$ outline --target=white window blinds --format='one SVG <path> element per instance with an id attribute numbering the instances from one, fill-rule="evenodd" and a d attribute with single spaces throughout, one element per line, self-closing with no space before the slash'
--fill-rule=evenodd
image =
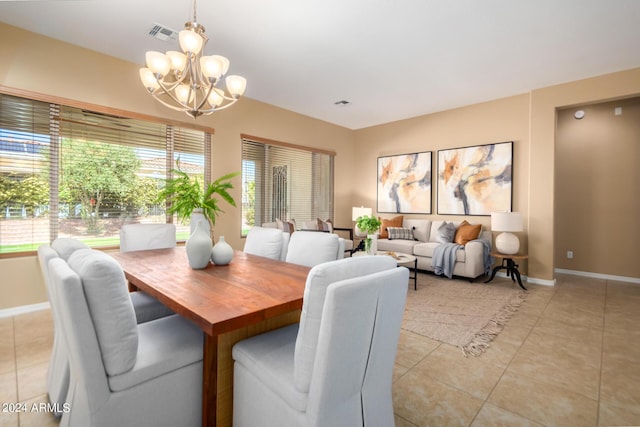
<path id="1" fill-rule="evenodd" d="M 288 144 L 279 144 L 274 141 L 266 142 L 254 137 L 243 136 L 242 145 L 242 203 L 243 235 L 251 226 L 278 220 L 294 220 L 298 229 L 302 228 L 303 221 L 333 219 L 333 173 L 334 155 Z"/>
<path id="2" fill-rule="evenodd" d="M 72 237 L 80 239 L 92 246 L 118 245 L 119 230 L 123 224 L 134 222 L 173 222 L 165 217 L 165 205 L 157 200 L 158 191 L 164 180 L 178 164 L 181 170 L 195 176 L 209 175 L 211 134 L 168 124 L 118 116 L 0 94 L 0 235 L 0 253 L 32 251 L 41 244 L 59 237 Z M 178 225 L 178 240 L 188 237 L 188 226 Z"/>

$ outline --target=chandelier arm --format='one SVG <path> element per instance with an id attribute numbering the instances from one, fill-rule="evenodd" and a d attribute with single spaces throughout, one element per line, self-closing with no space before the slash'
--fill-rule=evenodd
<path id="1" fill-rule="evenodd" d="M 184 108 L 188 108 L 189 106 L 184 104 L 174 95 L 173 90 L 182 81 L 180 81 L 173 85 L 169 89 L 163 82 L 159 81 L 158 82 L 162 91 L 155 90 L 151 93 L 155 98 L 166 105 L 166 103 L 158 97 L 163 94 L 167 95 L 169 98 Z"/>

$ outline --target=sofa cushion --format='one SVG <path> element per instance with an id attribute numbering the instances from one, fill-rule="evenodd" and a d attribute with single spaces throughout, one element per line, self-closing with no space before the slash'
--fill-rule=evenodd
<path id="1" fill-rule="evenodd" d="M 93 321 L 102 355 L 105 370 L 109 376 L 119 375 L 132 369 L 135 364 L 138 347 L 138 332 L 135 312 L 130 298 L 124 273 L 119 264 L 111 257 L 103 252 L 89 249 L 82 249 L 74 252 L 70 257 L 68 262 L 71 269 L 75 271 L 81 279 L 90 314 Z"/>
<path id="2" fill-rule="evenodd" d="M 420 242 L 413 240 L 396 240 L 382 239 L 378 239 L 377 246 L 377 251 L 391 251 L 409 254 L 413 254 L 414 246 Z"/>
<path id="3" fill-rule="evenodd" d="M 451 222 L 443 221 L 439 228 L 436 231 L 436 241 L 439 243 L 452 243 L 456 235 L 456 226 Z"/>
<path id="4" fill-rule="evenodd" d="M 432 258 L 435 248 L 440 245 L 440 243 L 434 242 L 427 242 L 425 243 L 420 243 L 416 244 L 413 248 L 413 255 L 418 256 Z M 456 262 L 465 262 L 466 258 L 466 253 L 464 249 L 460 249 L 456 251 Z"/>
<path id="5" fill-rule="evenodd" d="M 477 239 L 480 234 L 481 230 L 481 224 L 470 225 L 465 219 L 458 227 L 456 231 L 455 236 L 454 242 L 461 245 L 466 245 L 469 241 Z"/>
<path id="6" fill-rule="evenodd" d="M 397 227 L 387 227 L 388 235 L 388 240 L 411 240 L 411 241 L 415 240 L 414 237 L 413 232 L 411 228 Z"/>
<path id="7" fill-rule="evenodd" d="M 333 223 L 330 218 L 325 221 L 321 220 L 322 219 L 317 218 L 317 230 L 325 231 L 326 232 L 333 233 L 333 227 L 334 229 Z"/>
<path id="8" fill-rule="evenodd" d="M 378 236 L 381 238 L 388 238 L 387 226 L 388 227 L 402 227 L 403 225 L 403 216 L 398 216 L 391 219 L 381 219 L 380 235 Z"/>
<path id="9" fill-rule="evenodd" d="M 414 238 L 421 242 L 425 242 L 429 241 L 429 234 L 431 227 L 431 220 L 419 219 L 410 219 L 404 218 L 402 227 L 411 228 L 413 231 Z"/>

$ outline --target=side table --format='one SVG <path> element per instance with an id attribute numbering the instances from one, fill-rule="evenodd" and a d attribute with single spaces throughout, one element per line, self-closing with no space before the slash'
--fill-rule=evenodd
<path id="1" fill-rule="evenodd" d="M 492 252 L 489 254 L 493 257 L 502 259 L 501 265 L 496 266 L 492 271 L 491 277 L 483 283 L 488 283 L 492 281 L 499 270 L 503 269 L 507 269 L 507 277 L 511 277 L 513 282 L 517 281 L 521 289 L 528 290 L 523 286 L 520 273 L 518 269 L 518 264 L 516 264 L 514 260 L 524 260 L 528 259 L 528 255 L 524 254 L 525 255 L 517 254 L 513 255 L 503 254 L 496 252 Z"/>

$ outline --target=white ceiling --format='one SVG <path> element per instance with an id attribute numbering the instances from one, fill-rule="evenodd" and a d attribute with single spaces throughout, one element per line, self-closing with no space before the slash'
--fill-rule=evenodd
<path id="1" fill-rule="evenodd" d="M 640 0 L 248 0 L 201 0 L 197 5 L 197 21 L 204 26 L 210 39 L 205 53 L 226 55 L 231 61 L 230 73 L 244 76 L 248 79 L 247 97 L 353 129 L 357 129 L 526 92 L 538 88 L 640 66 Z M 192 0 L 50 0 L 46 1 L 0 1 L 0 21 L 143 65 L 146 50 L 177 50 L 177 42 L 162 42 L 147 35 L 148 30 L 157 23 L 179 31 L 191 17 Z M 350 101 L 348 106 L 333 105 L 340 100 Z"/>

